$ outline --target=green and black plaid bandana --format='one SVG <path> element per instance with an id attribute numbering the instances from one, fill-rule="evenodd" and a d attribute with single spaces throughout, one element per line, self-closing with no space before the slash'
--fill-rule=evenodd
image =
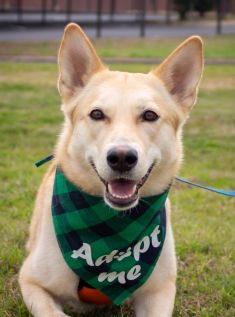
<path id="1" fill-rule="evenodd" d="M 165 202 L 169 191 L 167 191 L 157 196 L 146 197 L 140 201 L 137 207 L 127 211 L 119 211 L 112 209 L 104 203 L 103 198 L 89 195 L 81 191 L 65 177 L 61 170 L 57 169 L 55 177 L 54 188 L 52 203 L 52 211 L 54 227 L 59 246 L 63 256 L 68 266 L 87 283 L 93 287 L 101 291 L 110 298 L 114 304 L 119 305 L 124 301 L 146 281 L 152 272 L 156 265 L 162 249 L 165 238 L 166 228 Z"/>

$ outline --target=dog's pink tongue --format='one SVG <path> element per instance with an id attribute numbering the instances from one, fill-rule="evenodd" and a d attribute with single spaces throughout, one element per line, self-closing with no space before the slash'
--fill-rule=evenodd
<path id="1" fill-rule="evenodd" d="M 110 187 L 110 191 L 112 195 L 121 197 L 132 196 L 135 192 L 136 186 L 136 182 L 131 180 L 121 179 L 116 179 L 118 180 L 113 180 L 109 182 Z"/>

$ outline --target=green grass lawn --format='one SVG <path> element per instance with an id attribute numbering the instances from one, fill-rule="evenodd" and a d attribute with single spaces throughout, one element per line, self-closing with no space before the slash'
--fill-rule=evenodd
<path id="1" fill-rule="evenodd" d="M 0 196 L 0 317 L 23 317 L 30 316 L 22 301 L 17 282 L 17 274 L 25 255 L 24 247 L 36 192 L 47 166 L 36 169 L 33 165 L 35 161 L 51 153 L 57 138 L 63 118 L 60 109 L 60 101 L 56 88 L 57 69 L 55 65 L 45 64 L 0 64 L 0 133 L 1 137 L 0 150 L 1 155 L 0 166 L 1 187 Z M 234 249 L 235 207 L 234 200 L 176 183 L 171 192 L 173 207 L 173 221 L 179 270 L 178 275 L 176 304 L 174 316 L 216 317 L 235 317 L 235 253 Z M 199 95 L 198 102 L 185 129 L 184 137 L 185 151 L 185 161 L 180 176 L 209 185 L 222 188 L 235 188 L 235 162 L 234 158 L 235 148 L 235 66 L 207 66 Z M 114 69 L 134 71 L 148 71 L 151 66 L 139 65 L 115 65 Z M 121 317 L 120 309 L 106 310 L 88 317 Z M 123 308 L 123 317 L 133 316 L 129 308 Z"/>
<path id="2" fill-rule="evenodd" d="M 174 38 L 170 39 L 166 38 L 153 39 L 148 38 L 142 39 L 124 39 L 94 39 L 93 42 L 99 54 L 103 57 L 144 57 L 161 58 L 165 57 L 185 39 L 185 37 L 181 37 L 179 38 Z M 8 55 L 6 56 L 17 55 L 56 56 L 59 46 L 59 42 L 52 42 L 18 43 L 2 42 L 0 46 L 0 55 Z M 235 39 L 234 35 L 220 35 L 222 36 L 210 37 L 204 37 L 205 43 L 205 54 L 206 58 L 235 58 Z"/>

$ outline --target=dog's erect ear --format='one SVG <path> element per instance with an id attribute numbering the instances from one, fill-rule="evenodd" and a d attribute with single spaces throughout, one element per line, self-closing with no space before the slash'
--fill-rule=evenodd
<path id="1" fill-rule="evenodd" d="M 60 95 L 64 98 L 65 101 L 74 95 L 75 92 L 84 87 L 92 75 L 97 72 L 104 68 L 92 45 L 88 39 L 79 26 L 71 22 L 65 29 L 59 52 L 58 60 L 60 75 L 59 73 L 58 87 Z"/>
<path id="2" fill-rule="evenodd" d="M 196 101 L 197 93 L 197 88 L 201 78 L 203 69 L 203 43 L 200 37 L 196 36 L 192 36 L 182 43 L 158 68 L 151 72 L 161 79 L 167 89 L 177 103 L 182 106 L 184 111 L 187 112 L 190 110 Z"/>

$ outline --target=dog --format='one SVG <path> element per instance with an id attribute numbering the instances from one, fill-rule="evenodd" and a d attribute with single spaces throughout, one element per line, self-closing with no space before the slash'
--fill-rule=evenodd
<path id="1" fill-rule="evenodd" d="M 193 36 L 184 41 L 160 66 L 146 74 L 111 71 L 102 63 L 91 43 L 78 25 L 71 23 L 65 29 L 58 56 L 59 72 L 58 89 L 63 101 L 62 107 L 65 117 L 65 122 L 54 152 L 54 159 L 39 189 L 32 219 L 27 247 L 29 254 L 20 271 L 19 281 L 24 301 L 34 317 L 68 317 L 63 310 L 63 304 L 69 304 L 78 310 L 94 306 L 83 303 L 78 294 L 78 289 L 81 279 L 85 279 L 68 266 L 62 255 L 53 226 L 52 215 L 52 200 L 55 177 L 59 166 L 65 180 L 91 197 L 99 197 L 112 212 L 121 213 L 120 224 L 124 221 L 126 209 L 130 215 L 146 197 L 157 196 L 166 192 L 177 174 L 182 161 L 182 129 L 197 98 L 197 92 L 203 70 L 203 44 L 200 37 Z M 176 279 L 177 269 L 175 251 L 170 216 L 170 203 L 168 198 L 165 203 L 166 231 L 163 246 L 156 264 L 146 280 L 124 300 L 132 304 L 137 317 L 172 317 L 176 290 Z M 119 261 L 133 252 L 137 265 L 128 272 L 123 268 L 121 275 L 99 276 L 100 281 L 107 277 L 107 284 L 113 280 L 125 284 L 124 278 L 131 280 L 133 286 L 141 274 L 141 267 L 138 263 L 139 258 L 147 254 L 147 249 L 160 246 L 152 232 L 152 246 L 150 236 L 145 237 L 126 252 L 113 251 L 111 261 L 107 256 L 99 258 L 96 263 L 103 260 L 107 263 L 114 260 L 116 254 Z M 83 244 L 84 249 L 73 250 L 73 257 L 94 265 L 92 255 L 88 253 L 87 244 Z M 89 215 L 89 221 L 93 221 L 91 211 Z"/>

